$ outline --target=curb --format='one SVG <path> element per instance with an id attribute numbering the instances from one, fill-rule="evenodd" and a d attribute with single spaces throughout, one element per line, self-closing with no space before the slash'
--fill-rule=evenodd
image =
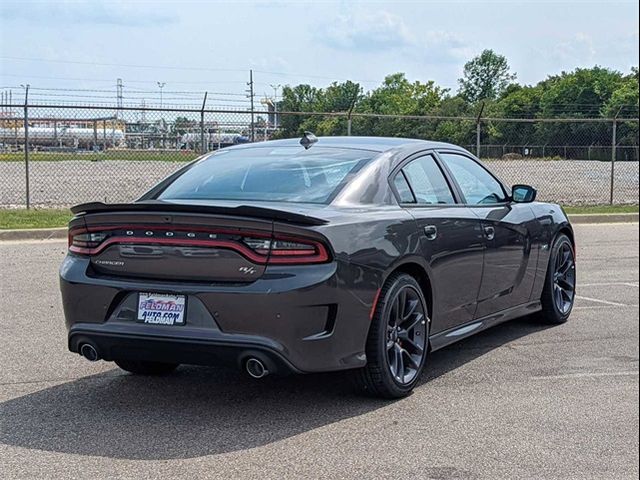
<path id="1" fill-rule="evenodd" d="M 0 241 L 38 240 L 63 239 L 67 239 L 67 227 L 63 228 L 30 229 L 4 230 L 0 230 Z"/>
<path id="2" fill-rule="evenodd" d="M 63 228 L 31 229 L 4 230 L 0 230 L 0 241 L 40 240 L 63 239 L 67 239 L 67 227 Z M 614 223 L 635 223 L 639 222 L 639 213 L 626 213 L 624 214 L 580 214 L 568 215 L 572 224 L 591 224 Z"/>
<path id="3" fill-rule="evenodd" d="M 590 224 L 613 223 L 637 223 L 639 220 L 639 213 L 623 213 L 619 214 L 578 214 L 568 215 L 569 219 L 572 224 Z"/>

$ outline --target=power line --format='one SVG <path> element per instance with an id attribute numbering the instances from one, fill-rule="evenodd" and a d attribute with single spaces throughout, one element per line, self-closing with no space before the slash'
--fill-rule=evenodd
<path id="1" fill-rule="evenodd" d="M 155 69 L 174 70 L 181 70 L 223 72 L 246 72 L 247 69 L 227 68 L 202 67 L 167 65 L 124 64 L 101 62 L 65 60 L 60 60 L 37 58 L 6 56 L 0 56 L 0 59 L 23 61 L 44 62 L 66 64 L 116 67 L 127 68 Z M 335 81 L 340 78 L 336 76 L 313 75 L 285 72 L 278 72 L 262 70 L 254 70 L 255 72 L 270 75 L 309 78 L 322 79 Z M 378 81 L 370 80 L 358 80 L 354 79 L 350 81 L 361 83 L 378 83 Z"/>
<path id="2" fill-rule="evenodd" d="M 113 79 L 82 78 L 80 77 L 66 77 L 48 76 L 30 75 L 11 74 L 0 72 L 0 77 L 11 77 L 23 79 L 25 78 L 30 79 L 59 80 L 63 80 L 104 83 L 113 83 Z M 232 84 L 240 84 L 244 82 L 240 81 L 233 81 L 229 80 L 221 81 L 214 80 L 198 81 L 173 81 L 172 79 L 171 84 L 188 85 L 192 84 L 195 85 Z M 146 84 L 155 84 L 155 81 L 149 80 L 126 80 L 127 83 Z M 266 83 L 260 83 L 262 85 L 269 85 Z"/>

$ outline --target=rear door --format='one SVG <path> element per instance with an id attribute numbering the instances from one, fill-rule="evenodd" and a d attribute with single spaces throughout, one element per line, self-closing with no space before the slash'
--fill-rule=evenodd
<path id="1" fill-rule="evenodd" d="M 397 167 L 392 176 L 392 184 L 401 206 L 409 211 L 416 220 L 421 236 L 423 254 L 430 267 L 434 299 L 432 318 L 432 334 L 438 333 L 471 321 L 474 317 L 478 292 L 481 284 L 483 263 L 483 238 L 479 219 L 470 209 L 458 204 L 454 193 L 432 154 L 420 153 L 409 158 Z"/>
<path id="2" fill-rule="evenodd" d="M 530 205 L 510 202 L 504 187 L 491 173 L 472 157 L 456 152 L 440 151 L 438 154 L 444 166 L 448 170 L 466 205 L 481 221 L 485 247 L 484 268 L 478 300 L 477 318 L 481 318 L 529 301 L 533 284 L 537 259 L 536 253 L 532 252 L 530 231 L 536 221 Z"/>

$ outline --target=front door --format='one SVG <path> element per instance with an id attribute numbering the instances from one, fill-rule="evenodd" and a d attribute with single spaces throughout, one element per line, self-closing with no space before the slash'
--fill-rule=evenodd
<path id="1" fill-rule="evenodd" d="M 483 277 L 478 300 L 478 309 L 475 317 L 483 317 L 529 301 L 535 278 L 537 258 L 537 250 L 532 252 L 530 228 L 535 219 L 530 206 L 526 204 L 508 204 L 499 206 L 473 208 L 474 213 L 482 220 L 486 246 Z"/>
<path id="2" fill-rule="evenodd" d="M 484 268 L 475 318 L 480 318 L 529 302 L 534 280 L 537 256 L 532 253 L 530 231 L 535 218 L 530 205 L 511 203 L 504 188 L 497 179 L 473 158 L 459 153 L 439 152 L 439 156 L 458 187 L 467 205 L 480 220 L 485 245 Z"/>

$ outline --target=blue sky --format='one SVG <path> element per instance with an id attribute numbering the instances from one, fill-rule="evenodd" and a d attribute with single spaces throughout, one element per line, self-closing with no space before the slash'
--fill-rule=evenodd
<path id="1" fill-rule="evenodd" d="M 249 67 L 255 70 L 256 94 L 273 94 L 270 85 L 306 83 L 323 86 L 334 80 L 353 79 L 372 89 L 388 73 L 403 71 L 413 80 L 431 80 L 455 90 L 464 62 L 487 47 L 506 55 L 521 83 L 534 83 L 560 71 L 597 64 L 625 71 L 638 63 L 638 1 L 509 1 L 489 2 L 473 1 L 369 2 L 359 1 L 269 2 L 247 1 L 226 2 L 160 1 L 3 1 L 0 5 L 0 87 L 9 87 L 27 83 L 41 87 L 72 88 L 113 88 L 119 76 L 128 88 L 154 89 L 157 81 L 166 82 L 166 89 L 242 92 Z"/>

